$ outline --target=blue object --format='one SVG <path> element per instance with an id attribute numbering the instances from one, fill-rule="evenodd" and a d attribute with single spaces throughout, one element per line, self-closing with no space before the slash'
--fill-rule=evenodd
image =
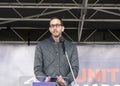
<path id="1" fill-rule="evenodd" d="M 32 86 L 55 86 L 56 83 L 52 82 L 34 82 L 33 81 Z"/>

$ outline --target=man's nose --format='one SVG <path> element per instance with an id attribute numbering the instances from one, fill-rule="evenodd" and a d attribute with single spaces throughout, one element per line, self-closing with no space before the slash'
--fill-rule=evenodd
<path id="1" fill-rule="evenodd" d="M 56 29 L 59 27 L 55 26 L 52 28 Z"/>

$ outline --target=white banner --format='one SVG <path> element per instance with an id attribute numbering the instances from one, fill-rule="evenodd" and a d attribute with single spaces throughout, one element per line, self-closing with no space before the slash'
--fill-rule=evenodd
<path id="1" fill-rule="evenodd" d="M 78 84 L 82 86 L 120 86 L 120 64 L 119 66 L 120 60 L 120 45 L 80 45 L 76 47 L 78 48 L 78 50 L 80 67 L 79 74 L 77 80 Z M 35 45 L 27 46 L 29 45 L 11 44 L 0 44 L 0 85 L 3 86 L 20 86 L 19 84 L 22 76 L 26 76 L 26 79 L 24 78 L 25 80 L 30 81 L 28 80 L 34 79 L 33 66 L 34 59 Z"/>

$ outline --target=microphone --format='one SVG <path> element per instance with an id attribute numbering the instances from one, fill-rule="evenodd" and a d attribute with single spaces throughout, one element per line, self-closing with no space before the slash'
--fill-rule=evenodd
<path id="1" fill-rule="evenodd" d="M 70 66 L 70 71 L 71 71 L 74 82 L 74 86 L 79 86 L 76 81 L 75 79 L 75 75 L 74 75 L 72 67 L 70 62 L 69 59 L 67 52 L 65 49 L 65 39 L 62 37 L 60 37 L 59 40 L 60 43 L 62 43 L 63 53 L 65 55 L 68 62 L 69 68 Z"/>
<path id="2" fill-rule="evenodd" d="M 63 54 L 65 55 L 65 43 L 64 45 L 65 40 L 61 37 L 60 36 L 59 42 L 62 43 Z"/>

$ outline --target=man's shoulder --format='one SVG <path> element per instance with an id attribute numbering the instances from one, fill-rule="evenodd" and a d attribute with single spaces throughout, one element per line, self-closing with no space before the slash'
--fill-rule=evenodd
<path id="1" fill-rule="evenodd" d="M 73 46 L 75 44 L 71 41 L 67 40 L 65 40 L 66 44 L 70 46 Z"/>
<path id="2" fill-rule="evenodd" d="M 37 43 L 39 44 L 36 45 L 44 45 L 48 44 L 49 40 L 48 38 L 46 39 L 45 39 Z"/>

